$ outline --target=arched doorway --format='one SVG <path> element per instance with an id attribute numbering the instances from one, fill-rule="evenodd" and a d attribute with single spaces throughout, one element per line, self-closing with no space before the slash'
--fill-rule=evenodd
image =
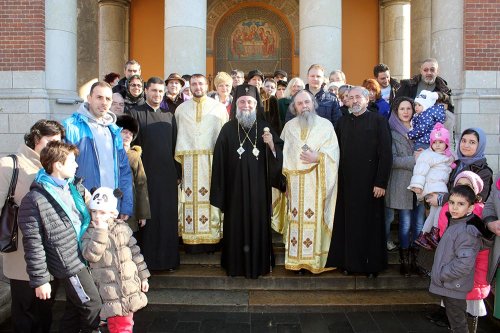
<path id="1" fill-rule="evenodd" d="M 222 18 L 217 26 L 214 37 L 215 65 L 215 72 L 224 71 L 228 72 L 236 68 L 246 72 L 258 68 L 266 75 L 272 75 L 276 69 L 282 69 L 290 73 L 292 72 L 292 58 L 293 54 L 292 35 L 287 25 L 279 15 L 264 7 L 244 7 L 233 12 L 229 12 Z"/>

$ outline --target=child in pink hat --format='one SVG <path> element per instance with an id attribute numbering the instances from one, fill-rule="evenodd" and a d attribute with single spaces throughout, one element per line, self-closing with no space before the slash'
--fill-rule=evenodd
<path id="1" fill-rule="evenodd" d="M 418 200 L 423 200 L 428 195 L 432 193 L 448 193 L 447 185 L 451 171 L 455 166 L 454 162 L 455 158 L 450 149 L 450 135 L 447 129 L 441 123 L 437 123 L 431 132 L 430 137 L 430 147 L 422 152 L 417 159 L 408 189 L 416 193 Z M 438 219 L 441 207 L 437 206 L 431 206 L 429 214 L 425 222 L 421 233 L 415 241 L 416 244 L 427 249 L 433 249 L 437 246 L 439 239 Z"/>

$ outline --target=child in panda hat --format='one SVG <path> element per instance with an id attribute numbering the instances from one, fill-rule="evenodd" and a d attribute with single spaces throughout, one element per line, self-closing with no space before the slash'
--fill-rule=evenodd
<path id="1" fill-rule="evenodd" d="M 89 263 L 94 281 L 98 288 L 103 304 L 100 315 L 102 320 L 107 320 L 109 332 L 132 332 L 133 326 L 133 313 L 147 305 L 147 298 L 145 294 L 149 288 L 148 279 L 150 275 L 143 257 L 131 230 L 127 223 L 117 218 L 118 214 L 117 205 L 121 190 L 101 187 L 96 190 L 91 191 L 91 198 L 89 206 L 91 213 L 91 224 L 82 238 L 82 248 L 83 256 Z"/>

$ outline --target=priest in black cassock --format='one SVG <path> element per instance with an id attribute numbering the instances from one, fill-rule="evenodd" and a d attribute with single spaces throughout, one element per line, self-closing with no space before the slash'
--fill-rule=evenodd
<path id="1" fill-rule="evenodd" d="M 174 153 L 177 131 L 174 114 L 159 107 L 165 90 L 165 85 L 162 79 L 158 77 L 152 77 L 147 81 L 145 89 L 146 103 L 128 111 L 138 122 L 140 127 L 139 134 L 134 143 L 142 147 L 142 160 L 147 178 L 151 215 L 151 219 L 147 220 L 146 224 L 140 231 L 140 243 L 141 251 L 150 270 L 165 270 L 174 271 L 180 264 L 178 233 L 178 195 L 177 186 L 181 173 L 180 166 L 174 159 Z"/>
<path id="2" fill-rule="evenodd" d="M 387 120 L 375 112 L 371 112 L 366 110 L 369 100 L 369 93 L 364 87 L 353 87 L 349 93 L 349 98 L 352 103 L 349 114 L 340 118 L 337 124 L 336 131 L 340 149 L 340 158 L 338 182 L 339 186 L 334 222 L 332 240 L 326 267 L 339 267 L 345 274 L 354 273 L 364 273 L 370 278 L 374 278 L 387 267 L 387 255 L 385 235 L 384 208 L 384 199 L 385 191 L 390 175 L 392 161 L 391 136 Z"/>
<path id="3" fill-rule="evenodd" d="M 254 86 L 249 86 L 244 95 L 240 96 L 237 101 L 236 117 L 222 127 L 215 146 L 213 158 L 210 199 L 212 205 L 221 209 L 224 213 L 223 243 L 221 264 L 229 276 L 244 276 L 248 278 L 257 278 L 270 272 L 271 268 L 274 264 L 271 233 L 271 186 L 278 186 L 281 178 L 282 152 L 283 143 L 279 137 L 272 129 L 264 131 L 271 127 L 268 123 L 256 116 L 257 97 L 258 93 Z"/>

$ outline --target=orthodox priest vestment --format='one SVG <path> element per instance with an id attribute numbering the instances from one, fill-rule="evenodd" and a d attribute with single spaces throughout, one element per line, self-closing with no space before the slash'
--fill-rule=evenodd
<path id="1" fill-rule="evenodd" d="M 302 129 L 297 118 L 292 119 L 285 125 L 281 137 L 284 141 L 283 158 L 283 172 L 287 181 L 287 197 L 289 210 L 282 213 L 286 214 L 284 231 L 285 253 L 285 268 L 292 270 L 306 269 L 313 273 L 320 273 L 333 268 L 325 268 L 331 240 L 337 194 L 337 172 L 339 164 L 339 148 L 336 135 L 333 126 L 330 121 L 312 114 L 315 120 L 311 127 Z M 310 164 L 304 164 L 299 155 L 304 151 L 309 149 L 319 153 L 319 162 Z"/>
<path id="2" fill-rule="evenodd" d="M 183 202 L 180 202 L 180 232 L 187 252 L 215 251 L 222 236 L 222 222 L 220 210 L 210 204 L 210 197 L 213 149 L 221 128 L 228 120 L 228 114 L 224 104 L 204 96 L 199 99 L 195 98 L 182 103 L 176 110 L 175 116 L 178 128 L 177 141 L 175 151 L 175 158 L 182 166 L 182 194 Z"/>

